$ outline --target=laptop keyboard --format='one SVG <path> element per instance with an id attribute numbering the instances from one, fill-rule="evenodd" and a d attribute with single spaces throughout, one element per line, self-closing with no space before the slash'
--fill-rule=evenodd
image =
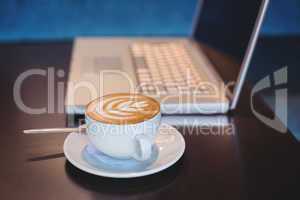
<path id="1" fill-rule="evenodd" d="M 190 57 L 187 50 L 183 44 L 178 42 L 163 42 L 159 43 L 149 42 L 138 42 L 131 45 L 131 52 L 139 85 L 139 91 L 148 94 L 159 94 L 163 95 L 174 94 L 186 94 L 215 95 L 215 88 L 210 84 L 208 84 L 202 74 L 197 69 Z"/>

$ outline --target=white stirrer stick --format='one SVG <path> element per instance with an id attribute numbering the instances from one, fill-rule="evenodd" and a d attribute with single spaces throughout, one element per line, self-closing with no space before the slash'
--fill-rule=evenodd
<path id="1" fill-rule="evenodd" d="M 40 129 L 35 129 L 23 130 L 23 133 L 26 134 L 36 134 L 53 133 L 70 133 L 72 132 L 85 133 L 86 126 L 84 125 L 82 125 L 76 128 L 56 128 Z"/>

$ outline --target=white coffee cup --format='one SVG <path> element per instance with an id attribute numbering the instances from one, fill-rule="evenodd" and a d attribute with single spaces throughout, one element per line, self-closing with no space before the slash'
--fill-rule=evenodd
<path id="1" fill-rule="evenodd" d="M 112 103 L 122 101 L 118 105 L 126 105 L 129 112 L 134 114 L 134 109 L 131 107 L 128 108 L 128 103 L 119 99 L 130 97 L 135 94 L 118 93 L 120 94 L 107 95 L 93 101 L 88 105 L 85 117 L 87 128 L 87 134 L 90 141 L 98 150 L 112 157 L 120 159 L 128 159 L 132 158 L 141 161 L 148 160 L 151 156 L 153 144 L 160 125 L 161 117 L 160 108 L 149 118 L 145 117 L 142 121 L 133 120 L 129 123 L 114 123 L 119 121 L 115 115 L 112 121 L 102 119 L 100 115 L 99 119 L 90 115 L 91 111 L 96 113 L 98 108 L 101 104 L 96 104 L 104 100 L 101 99 L 113 99 Z M 147 99 L 151 100 L 150 104 L 154 106 L 154 103 L 160 104 L 156 100 L 139 94 L 138 96 L 146 99 L 145 103 L 141 105 L 147 105 Z M 115 113 L 112 106 L 107 112 Z M 96 111 L 89 107 L 94 103 Z M 144 108 L 137 108 L 141 114 L 144 114 L 140 111 Z M 121 108 L 117 107 L 122 112 L 124 111 L 122 107 Z M 136 103 L 129 103 L 129 105 L 136 105 Z M 127 114 L 127 109 L 124 114 Z M 98 115 L 102 114 L 97 113 Z"/>

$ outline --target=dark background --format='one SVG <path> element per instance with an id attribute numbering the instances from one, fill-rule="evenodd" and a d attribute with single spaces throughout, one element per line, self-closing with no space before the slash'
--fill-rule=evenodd
<path id="1" fill-rule="evenodd" d="M 15 41 L 28 39 L 32 40 L 43 39 L 70 39 L 76 36 L 120 35 L 187 35 L 191 33 L 192 18 L 195 12 L 195 7 L 197 0 L 136 0 L 76 0 L 53 0 L 49 1 L 43 0 L 1 0 L 0 5 L 0 41 Z M 265 23 L 263 27 L 262 34 L 267 35 L 294 35 L 300 33 L 300 0 L 271 0 Z M 210 20 L 216 20 L 213 15 Z M 220 23 L 223 22 L 219 19 Z"/>

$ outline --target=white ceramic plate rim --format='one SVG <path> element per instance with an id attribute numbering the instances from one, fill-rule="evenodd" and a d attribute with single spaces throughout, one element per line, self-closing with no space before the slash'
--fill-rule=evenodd
<path id="1" fill-rule="evenodd" d="M 177 162 L 182 156 L 185 150 L 185 141 L 182 135 L 178 131 L 178 130 L 173 127 L 166 124 L 163 125 L 166 126 L 170 126 L 167 128 L 173 129 L 173 133 L 179 136 L 181 147 L 174 158 L 174 159 L 167 163 L 158 167 L 151 169 L 146 169 L 145 171 L 120 173 L 106 172 L 108 171 L 97 169 L 95 169 L 84 166 L 72 158 L 72 157 L 68 152 L 66 148 L 68 143 L 70 139 L 71 134 L 79 134 L 74 132 L 69 134 L 64 141 L 63 150 L 66 157 L 69 162 L 76 167 L 81 170 L 91 174 L 104 177 L 117 178 L 132 178 L 145 176 L 157 173 L 164 170 L 168 168 Z"/>

